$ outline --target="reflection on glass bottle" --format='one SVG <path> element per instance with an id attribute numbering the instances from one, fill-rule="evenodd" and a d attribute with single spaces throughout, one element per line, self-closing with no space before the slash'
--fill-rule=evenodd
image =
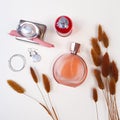
<path id="1" fill-rule="evenodd" d="M 61 84 L 68 86 L 75 87 L 79 86 L 85 79 L 87 75 L 87 66 L 85 62 L 81 57 L 77 55 L 77 53 L 80 47 L 80 44 L 76 43 L 72 43 L 71 46 L 71 53 L 67 54 L 64 54 L 59 57 L 55 62 L 53 66 L 53 75 L 56 81 Z"/>

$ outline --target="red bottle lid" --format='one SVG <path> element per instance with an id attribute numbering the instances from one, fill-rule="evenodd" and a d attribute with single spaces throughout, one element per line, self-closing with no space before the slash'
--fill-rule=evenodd
<path id="1" fill-rule="evenodd" d="M 60 16 L 60 18 L 59 16 L 55 22 L 55 26 L 56 30 L 59 35 L 64 37 L 69 35 L 72 31 L 72 20 L 67 16 Z"/>

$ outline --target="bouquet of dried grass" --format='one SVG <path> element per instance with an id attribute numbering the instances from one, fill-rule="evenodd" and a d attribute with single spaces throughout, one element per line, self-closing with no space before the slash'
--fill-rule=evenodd
<path id="1" fill-rule="evenodd" d="M 42 108 L 43 106 L 43 108 L 50 116 L 53 120 L 58 120 L 58 117 L 56 112 L 52 104 L 52 102 L 50 96 L 51 87 L 49 78 L 46 76 L 48 75 L 42 74 L 43 83 L 44 87 L 44 89 L 46 92 L 48 96 L 47 95 L 48 100 L 46 100 L 46 97 L 43 93 L 39 85 L 39 80 L 35 71 L 31 66 L 30 68 L 30 73 L 33 79 L 33 80 L 38 88 L 38 90 L 39 90 L 44 102 L 45 103 L 42 103 L 38 100 L 32 96 L 28 94 L 27 93 L 25 89 L 20 85 L 16 82 L 12 80 L 7 80 L 8 85 L 12 87 L 13 89 L 14 90 L 18 93 L 22 94 L 32 99 L 41 105 Z"/>
<path id="2" fill-rule="evenodd" d="M 92 46 L 91 50 L 91 54 L 94 64 L 95 67 L 93 71 L 95 77 L 98 85 L 98 88 L 102 91 L 103 95 L 104 96 L 108 111 L 108 119 L 111 120 L 120 120 L 120 119 L 117 106 L 116 97 L 116 87 L 118 79 L 119 73 L 117 66 L 114 60 L 111 61 L 110 58 L 108 51 L 107 53 L 107 49 L 109 46 L 109 39 L 105 31 L 104 32 L 101 25 L 99 25 L 98 28 L 98 36 L 96 38 L 92 38 L 91 41 Z M 94 88 L 93 91 L 93 99 L 95 102 L 98 101 L 98 97 L 97 95 L 97 100 L 95 98 L 97 93 L 97 92 Z M 105 54 L 102 50 L 102 48 L 106 49 Z"/>

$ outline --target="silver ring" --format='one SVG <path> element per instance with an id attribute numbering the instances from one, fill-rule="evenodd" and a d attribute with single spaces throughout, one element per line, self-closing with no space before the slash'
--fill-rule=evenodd
<path id="1" fill-rule="evenodd" d="M 25 57 L 23 55 L 19 54 L 13 54 L 15 55 L 11 56 L 8 62 L 9 62 L 9 67 L 12 71 L 17 72 L 23 70 L 24 66 L 25 68 L 26 61 Z M 20 60 L 15 62 L 17 62 L 17 65 L 20 61 L 21 60 L 22 60 L 21 65 L 20 64 L 19 68 L 16 68 L 19 66 L 16 67 L 14 63 L 13 65 L 14 60 L 19 58 Z"/>

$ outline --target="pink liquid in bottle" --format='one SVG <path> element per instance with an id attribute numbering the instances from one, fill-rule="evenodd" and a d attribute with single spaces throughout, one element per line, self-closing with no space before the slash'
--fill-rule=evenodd
<path id="1" fill-rule="evenodd" d="M 64 54 L 59 57 L 55 62 L 53 66 L 53 75 L 56 81 L 61 84 L 68 86 L 75 87 L 79 86 L 85 79 L 87 75 L 87 66 L 85 62 L 81 57 L 77 55 L 78 49 L 79 51 L 80 44 L 76 43 L 72 43 L 71 46 L 71 53 L 67 54 Z"/>

